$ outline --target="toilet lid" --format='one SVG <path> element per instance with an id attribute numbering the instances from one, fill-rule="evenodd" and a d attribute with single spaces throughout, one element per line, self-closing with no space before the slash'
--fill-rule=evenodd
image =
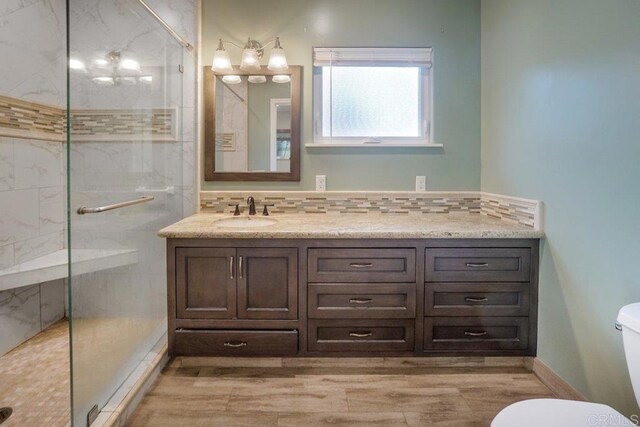
<path id="1" fill-rule="evenodd" d="M 500 412 L 491 423 L 491 427 L 577 427 L 606 426 L 628 426 L 632 425 L 629 420 L 609 406 L 595 403 L 567 400 L 552 399 L 534 399 L 518 402 L 507 407 Z"/>

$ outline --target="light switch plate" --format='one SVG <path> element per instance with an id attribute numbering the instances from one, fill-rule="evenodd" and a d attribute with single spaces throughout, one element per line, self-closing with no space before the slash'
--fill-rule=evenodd
<path id="1" fill-rule="evenodd" d="M 415 189 L 415 191 L 419 192 L 423 192 L 426 191 L 426 176 L 416 176 Z"/>
<path id="2" fill-rule="evenodd" d="M 326 191 L 326 175 L 316 175 L 316 191 Z"/>

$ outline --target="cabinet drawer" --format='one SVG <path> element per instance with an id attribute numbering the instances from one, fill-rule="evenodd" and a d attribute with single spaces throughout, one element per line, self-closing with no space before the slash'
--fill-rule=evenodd
<path id="1" fill-rule="evenodd" d="M 415 285 L 411 284 L 311 284 L 308 288 L 308 318 L 415 318 L 416 300 L 416 294 Z"/>
<path id="2" fill-rule="evenodd" d="M 503 350 L 524 350 L 528 348 L 528 334 L 529 320 L 525 317 L 429 317 L 424 319 L 424 350 L 454 351 L 459 350 L 478 350 L 482 351 Z"/>
<path id="3" fill-rule="evenodd" d="M 328 320 L 309 320 L 308 327 L 308 351 L 331 352 L 397 352 L 414 351 L 414 320 L 363 320 L 359 319 L 347 320 L 342 319 Z"/>
<path id="4" fill-rule="evenodd" d="M 529 312 L 529 283 L 425 283 L 425 316 L 527 316 Z"/>
<path id="5" fill-rule="evenodd" d="M 429 248 L 426 252 L 426 260 L 425 277 L 426 281 L 459 281 L 528 282 L 530 278 L 530 265 L 531 251 L 527 248 Z"/>
<path id="6" fill-rule="evenodd" d="M 405 249 L 379 248 L 373 249 L 353 248 L 343 249 L 310 249 L 308 257 L 308 282 L 349 282 L 353 283 L 415 282 L 415 249 Z"/>
<path id="7" fill-rule="evenodd" d="M 295 355 L 298 350 L 298 332 L 294 330 L 278 331 L 225 330 L 178 330 L 175 334 L 175 355 L 203 356 L 201 355 L 266 356 Z"/>

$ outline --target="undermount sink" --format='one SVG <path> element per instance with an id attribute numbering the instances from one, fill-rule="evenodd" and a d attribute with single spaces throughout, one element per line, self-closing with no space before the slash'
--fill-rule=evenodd
<path id="1" fill-rule="evenodd" d="M 221 227 L 243 228 L 260 227 L 268 226 L 277 223 L 277 220 L 269 218 L 259 217 L 251 217 L 244 216 L 240 217 L 233 217 L 216 220 L 215 224 Z"/>

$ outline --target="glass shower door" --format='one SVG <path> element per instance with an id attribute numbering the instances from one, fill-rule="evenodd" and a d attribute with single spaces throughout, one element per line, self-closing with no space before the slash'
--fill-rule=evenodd
<path id="1" fill-rule="evenodd" d="M 137 0 L 68 0 L 69 15 L 69 133 L 67 157 L 69 219 L 68 242 L 70 257 L 69 300 L 72 359 L 72 400 L 74 425 L 85 426 L 92 407 L 102 411 L 103 419 L 113 408 L 110 399 L 128 378 L 148 366 L 151 349 L 162 344 L 166 331 L 166 281 L 165 242 L 157 236 L 158 230 L 182 218 L 182 62 L 183 48 Z"/>

